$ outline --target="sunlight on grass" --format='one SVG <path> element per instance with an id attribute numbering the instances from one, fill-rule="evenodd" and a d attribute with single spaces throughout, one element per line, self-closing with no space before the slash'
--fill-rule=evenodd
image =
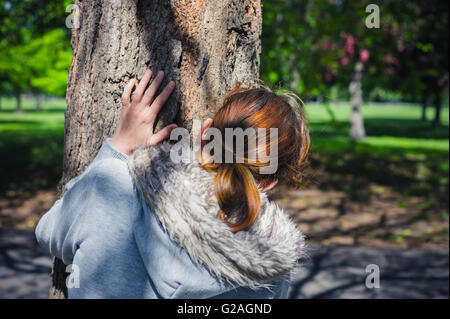
<path id="1" fill-rule="evenodd" d="M 0 159 L 0 174 L 1 178 L 0 189 L 0 195 L 5 193 L 21 195 L 32 194 L 41 189 L 50 188 L 55 188 L 61 175 L 62 167 L 62 156 L 64 136 L 64 112 L 66 107 L 64 99 L 51 99 L 45 101 L 40 110 L 36 111 L 33 101 L 23 99 L 23 113 L 14 113 L 15 101 L 2 99 L 2 107 L 0 111 L 0 151 L 2 155 Z"/>
<path id="2" fill-rule="evenodd" d="M 2 98 L 2 106 L 0 110 L 0 133 L 10 131 L 17 131 L 21 130 L 32 131 L 38 130 L 41 131 L 59 129 L 64 127 L 64 113 L 66 106 L 64 99 L 52 99 L 44 102 L 40 110 L 36 112 L 34 102 L 28 99 L 24 99 L 22 108 L 24 112 L 20 113 L 14 113 L 15 105 L 15 101 L 11 99 L 6 99 Z"/>
<path id="3" fill-rule="evenodd" d="M 374 103 L 364 104 L 362 108 L 362 113 L 365 119 L 373 118 L 386 119 L 421 120 L 421 107 L 417 105 L 407 104 L 396 104 Z M 322 104 L 314 103 L 307 103 L 306 107 L 311 123 L 315 123 L 325 121 L 330 122 L 331 118 L 326 109 Z M 331 103 L 330 107 L 334 114 L 338 122 L 346 122 L 349 120 L 351 109 L 348 103 Z M 446 107 L 441 110 L 441 120 L 443 125 L 449 125 L 449 108 Z M 427 107 L 427 120 L 433 120 L 435 113 L 434 107 Z"/>
<path id="4" fill-rule="evenodd" d="M 426 139 L 406 138 L 400 137 L 382 136 L 380 137 L 368 137 L 361 142 L 367 144 L 374 146 L 383 147 L 395 148 L 408 149 L 421 149 L 426 150 L 445 151 L 449 152 L 449 141 L 444 139 Z"/>

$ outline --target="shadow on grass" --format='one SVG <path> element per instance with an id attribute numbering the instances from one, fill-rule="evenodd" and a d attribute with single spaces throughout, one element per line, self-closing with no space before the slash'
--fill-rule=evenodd
<path id="1" fill-rule="evenodd" d="M 370 118 L 364 120 L 367 136 L 383 136 L 402 137 L 413 138 L 436 139 L 449 139 L 449 125 L 444 125 L 435 128 L 431 126 L 430 122 L 416 121 L 418 120 L 398 119 Z M 337 122 L 333 124 L 326 122 L 316 122 L 311 124 L 311 133 L 312 137 L 328 137 L 347 136 L 350 129 L 349 122 Z"/>
<path id="2" fill-rule="evenodd" d="M 64 129 L 61 127 L 56 129 L 38 130 L 18 130 L 2 132 L 0 136 L 0 170 L 0 196 L 4 196 L 6 193 L 24 196 L 35 193 L 38 190 L 56 186 L 59 180 L 62 168 L 63 134 Z"/>
<path id="3" fill-rule="evenodd" d="M 410 148 L 402 149 L 393 147 L 379 146 L 353 142 L 349 139 L 341 137 L 334 138 L 322 137 L 313 138 L 313 147 L 311 153 L 311 165 L 313 169 L 323 168 L 327 173 L 326 180 L 317 181 L 322 189 L 334 189 L 345 191 L 352 200 L 366 201 L 370 196 L 369 188 L 372 183 L 388 186 L 407 196 L 413 195 L 427 198 L 430 205 L 448 209 L 448 191 L 449 187 L 448 168 L 449 155 L 448 151 L 426 150 L 418 148 Z"/>
<path id="4" fill-rule="evenodd" d="M 38 125 L 42 122 L 39 121 L 29 120 L 12 120 L 14 119 L 8 120 L 4 120 L 0 119 L 0 125 L 3 124 L 16 124 L 33 125 Z"/>
<path id="5" fill-rule="evenodd" d="M 53 107 L 46 107 L 40 110 L 32 109 L 30 109 L 25 112 L 30 113 L 35 113 L 39 114 L 46 113 L 64 113 L 64 110 L 66 109 L 61 109 L 61 107 L 57 108 L 59 107 L 51 108 Z"/>
<path id="6" fill-rule="evenodd" d="M 431 123 L 422 121 L 403 119 L 391 119 L 373 118 L 365 119 L 365 126 L 368 136 L 390 136 L 399 137 L 420 138 L 443 139 L 449 139 L 449 129 L 448 125 L 444 125 L 435 128 L 431 127 Z"/>
<path id="7" fill-rule="evenodd" d="M 49 106 L 43 105 L 39 110 L 33 107 L 31 109 L 29 106 L 23 107 L 21 112 L 17 113 L 15 108 L 6 108 L 0 109 L 0 115 L 5 114 L 25 114 L 29 113 L 34 114 L 57 113 L 64 113 L 66 109 L 65 105 L 64 104 L 60 106 L 57 105 L 53 106 Z"/>

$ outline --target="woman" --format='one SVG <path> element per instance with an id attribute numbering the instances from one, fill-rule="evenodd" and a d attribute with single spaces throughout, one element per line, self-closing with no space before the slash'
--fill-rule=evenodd
<path id="1" fill-rule="evenodd" d="M 212 160 L 212 153 L 200 152 L 189 162 L 175 162 L 171 157 L 172 144 L 164 141 L 176 126 L 172 124 L 154 134 L 153 125 L 161 108 L 173 91 L 174 83 L 170 82 L 158 96 L 154 98 L 163 78 L 161 70 L 148 87 L 152 74 L 148 69 L 137 86 L 134 79 L 125 87 L 122 99 L 123 109 L 115 136 L 107 139 L 94 160 L 83 173 L 66 184 L 64 196 L 41 218 L 36 230 L 37 240 L 42 247 L 68 265 L 73 265 L 68 287 L 68 298 L 286 298 L 289 281 L 289 275 L 304 251 L 303 236 L 286 214 L 265 196 L 265 192 L 273 188 L 281 178 L 299 182 L 309 146 L 309 138 L 302 110 L 289 95 L 277 95 L 266 89 L 234 90 L 227 95 L 223 105 L 214 118 L 206 120 L 202 126 L 202 147 L 206 149 L 208 133 L 214 129 L 223 133 L 226 128 L 277 128 L 278 163 L 276 172 L 264 175 L 258 170 L 268 164 L 262 160 L 249 161 L 249 146 L 240 161 L 229 163 L 218 163 Z M 269 147 L 275 141 L 266 139 L 266 143 L 258 143 L 256 153 L 270 156 Z"/>

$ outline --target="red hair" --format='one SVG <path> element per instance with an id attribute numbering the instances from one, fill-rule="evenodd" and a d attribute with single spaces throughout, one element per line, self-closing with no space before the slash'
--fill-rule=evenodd
<path id="1" fill-rule="evenodd" d="M 215 191 L 220 209 L 218 217 L 226 221 L 234 233 L 235 232 L 245 229 L 253 223 L 259 213 L 260 201 L 258 183 L 276 178 L 288 179 L 297 185 L 302 184 L 304 167 L 307 162 L 310 140 L 307 124 L 307 119 L 302 102 L 296 95 L 290 92 L 285 92 L 278 94 L 271 92 L 267 87 L 250 89 L 235 88 L 226 95 L 222 106 L 215 115 L 211 126 L 220 130 L 222 134 L 222 145 L 225 145 L 224 137 L 226 128 L 256 129 L 261 128 L 278 128 L 278 137 L 276 142 L 266 138 L 266 143 L 257 144 L 257 148 L 263 147 L 263 149 L 256 149 L 256 154 L 270 154 L 270 147 L 273 142 L 278 143 L 278 167 L 275 173 L 269 174 L 260 174 L 260 168 L 267 165 L 267 159 L 253 161 L 249 160 L 249 144 L 247 139 L 244 144 L 244 154 L 243 163 L 236 162 L 230 163 L 215 163 L 210 160 L 202 158 L 202 166 L 207 170 L 216 172 L 215 181 Z M 235 156 L 235 148 L 232 152 Z"/>

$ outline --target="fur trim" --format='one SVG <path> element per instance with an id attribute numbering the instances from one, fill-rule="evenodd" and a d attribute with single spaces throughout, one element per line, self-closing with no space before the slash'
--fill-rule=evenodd
<path id="1" fill-rule="evenodd" d="M 304 237 L 293 221 L 274 203 L 270 201 L 264 193 L 260 192 L 261 202 L 260 212 L 254 223 L 246 230 L 233 233 L 225 222 L 217 218 L 219 207 L 214 191 L 214 174 L 204 170 L 195 158 L 188 163 L 174 163 L 169 156 L 172 144 L 165 142 L 155 147 L 142 147 L 136 150 L 128 160 L 130 171 L 141 194 L 168 233 L 171 239 L 185 249 L 193 261 L 204 266 L 213 274 L 239 286 L 260 287 L 281 279 L 293 269 L 304 253 Z"/>

